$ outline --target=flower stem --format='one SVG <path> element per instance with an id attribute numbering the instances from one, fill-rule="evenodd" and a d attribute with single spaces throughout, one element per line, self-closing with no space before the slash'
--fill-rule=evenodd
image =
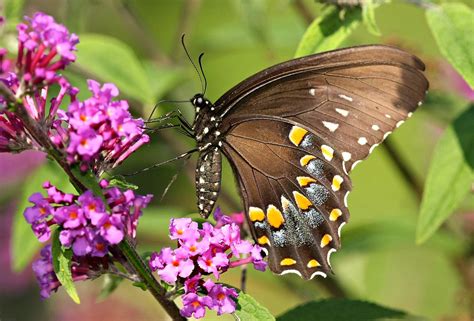
<path id="1" fill-rule="evenodd" d="M 2 82 L 0 82 L 0 94 L 14 106 L 16 115 L 20 118 L 23 123 L 25 128 L 38 143 L 42 146 L 49 156 L 57 162 L 68 176 L 72 184 L 78 192 L 82 193 L 89 189 L 93 190 L 96 193 L 101 190 L 97 182 L 90 179 L 90 175 L 78 174 L 77 170 L 72 169 L 61 152 L 57 150 L 40 123 L 31 118 L 23 105 L 22 101 L 14 95 L 12 91 Z M 146 286 L 150 292 L 174 321 L 182 321 L 187 319 L 180 315 L 178 307 L 173 301 L 166 298 L 166 290 L 157 282 L 149 268 L 141 258 L 132 244 L 129 239 L 125 238 L 118 246 L 127 261 Z M 102 194 L 97 196 L 105 197 Z"/>
<path id="2" fill-rule="evenodd" d="M 186 320 L 186 318 L 182 317 L 179 312 L 178 308 L 174 302 L 166 298 L 166 290 L 157 282 L 149 268 L 136 251 L 127 237 L 118 246 L 119 248 L 127 259 L 127 260 L 133 267 L 146 285 L 150 292 L 161 305 L 170 316 L 174 320 Z"/>

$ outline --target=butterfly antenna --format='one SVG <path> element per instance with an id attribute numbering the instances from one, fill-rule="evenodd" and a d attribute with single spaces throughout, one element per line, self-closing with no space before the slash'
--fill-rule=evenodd
<path id="1" fill-rule="evenodd" d="M 193 61 L 187 49 L 184 41 L 185 35 L 186 34 L 183 34 L 181 40 L 183 48 L 189 60 L 195 69 L 197 73 L 201 83 L 202 90 L 204 93 L 204 86 L 202 78 L 200 73 L 196 65 Z"/>
<path id="2" fill-rule="evenodd" d="M 204 79 L 204 88 L 203 93 L 204 97 L 207 89 L 207 79 L 204 72 L 202 62 L 202 58 L 204 54 L 205 53 L 201 53 L 198 59 L 201 72 L 202 75 Z"/>

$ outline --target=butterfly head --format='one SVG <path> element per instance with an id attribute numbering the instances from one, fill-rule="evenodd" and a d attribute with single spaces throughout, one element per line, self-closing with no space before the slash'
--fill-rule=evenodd
<path id="1" fill-rule="evenodd" d="M 212 107 L 212 103 L 206 98 L 205 98 L 203 94 L 199 93 L 198 92 L 191 100 L 191 102 L 196 109 L 196 110 L 198 113 L 200 109 L 205 109 L 210 108 Z"/>

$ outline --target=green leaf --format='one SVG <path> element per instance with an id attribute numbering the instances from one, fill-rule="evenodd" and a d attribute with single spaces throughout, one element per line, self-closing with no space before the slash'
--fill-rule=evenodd
<path id="1" fill-rule="evenodd" d="M 388 308 L 382 306 L 367 302 L 355 300 L 339 299 L 329 299 L 327 300 L 315 301 L 304 304 L 293 309 L 278 317 L 277 316 L 277 321 L 291 321 L 308 320 L 308 316 L 311 316 L 311 320 L 344 321 L 350 320 L 353 321 L 370 321 L 390 319 L 396 318 L 397 319 L 407 320 L 408 315 L 405 312 Z"/>
<path id="2" fill-rule="evenodd" d="M 474 88 L 474 57 L 473 53 L 474 43 L 474 38 L 472 34 L 474 27 L 474 10 L 463 4 L 459 3 L 446 3 L 439 6 L 434 6 L 433 8 L 426 11 L 427 22 L 430 28 L 441 52 L 461 75 L 463 76 L 470 86 Z"/>
<path id="3" fill-rule="evenodd" d="M 9 21 L 10 20 L 17 21 L 21 19 L 22 18 L 21 16 L 23 9 L 25 1 L 26 0 L 6 0 L 4 3 L 4 15 L 7 20 L 8 23 Z"/>
<path id="4" fill-rule="evenodd" d="M 174 66 L 159 66 L 155 63 L 151 61 L 146 61 L 144 64 L 148 79 L 153 95 L 155 101 L 161 99 L 166 94 L 173 89 L 185 79 L 185 71 L 183 68 Z"/>
<path id="5" fill-rule="evenodd" d="M 102 301 L 104 300 L 112 293 L 117 289 L 120 284 L 124 279 L 124 278 L 114 275 L 109 274 L 105 274 L 103 278 L 104 282 L 102 288 L 98 297 L 98 301 Z"/>
<path id="6" fill-rule="evenodd" d="M 375 9 L 377 6 L 374 1 L 375 0 L 367 0 L 363 3 L 362 8 L 362 19 L 364 24 L 370 33 L 376 36 L 380 36 L 381 34 L 375 19 Z"/>
<path id="7" fill-rule="evenodd" d="M 59 234 L 60 232 L 58 228 L 53 234 L 52 243 L 52 255 L 53 265 L 54 271 L 59 281 L 73 301 L 78 304 L 80 304 L 80 300 L 75 287 L 74 282 L 72 278 L 71 265 L 71 261 L 73 253 L 71 249 L 64 249 L 61 244 L 59 238 Z"/>
<path id="8" fill-rule="evenodd" d="M 27 200 L 33 193 L 42 191 L 42 185 L 45 181 L 49 180 L 59 188 L 67 192 L 72 192 L 73 190 L 68 181 L 68 178 L 64 175 L 56 175 L 60 170 L 55 163 L 47 162 L 39 168 L 26 179 L 19 196 L 19 200 L 13 221 L 13 228 L 11 245 L 12 257 L 12 269 L 18 272 L 22 271 L 26 267 L 42 245 L 37 239 L 29 225 L 24 218 L 23 213 L 26 208 L 33 205 Z"/>
<path id="9" fill-rule="evenodd" d="M 243 292 L 239 291 L 239 294 L 237 302 L 237 308 L 234 314 L 238 320 L 247 321 L 270 321 L 275 319 L 266 308 L 260 305 L 254 298 L 247 294 Z"/>
<path id="10" fill-rule="evenodd" d="M 146 72 L 131 48 L 118 39 L 102 35 L 92 34 L 84 34 L 80 36 L 80 43 L 78 47 L 77 61 L 76 65 L 82 70 L 95 76 L 99 77 L 101 81 L 112 82 L 117 85 L 122 93 L 135 99 L 143 103 L 153 103 L 154 99 Z"/>
<path id="11" fill-rule="evenodd" d="M 427 177 L 419 217 L 416 236 L 417 243 L 422 243 L 427 240 L 456 209 L 464 199 L 469 191 L 474 178 L 473 170 L 474 168 L 474 105 L 471 105 L 469 109 L 459 116 L 447 129 L 443 135 L 437 143 Z"/>
<path id="12" fill-rule="evenodd" d="M 352 32 L 358 25 L 361 19 L 361 12 L 360 8 L 348 9 L 342 21 L 339 15 L 339 11 L 336 7 L 332 6 L 324 9 L 320 16 L 313 21 L 304 34 L 299 44 L 294 57 L 299 57 L 311 54 L 338 48 L 341 44 Z"/>

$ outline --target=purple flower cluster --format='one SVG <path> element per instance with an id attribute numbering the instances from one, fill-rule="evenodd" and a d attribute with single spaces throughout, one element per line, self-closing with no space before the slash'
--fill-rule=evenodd
<path id="1" fill-rule="evenodd" d="M 93 96 L 82 102 L 76 100 L 69 106 L 66 120 L 69 125 L 69 144 L 67 148 L 68 159 L 71 164 L 77 162 L 92 167 L 97 173 L 108 168 L 98 168 L 100 163 L 102 167 L 106 164 L 112 168 L 119 164 L 138 148 L 149 141 L 149 137 L 144 132 L 144 123 L 142 119 L 133 119 L 128 109 L 128 102 L 124 100 L 112 100 L 120 94 L 117 87 L 109 82 L 101 86 L 97 81 L 89 80 L 88 86 Z"/>
<path id="2" fill-rule="evenodd" d="M 55 22 L 52 17 L 38 12 L 32 18 L 25 17 L 27 23 L 18 25 L 18 36 L 19 44 L 16 61 L 8 59 L 6 50 L 0 47 L 0 81 L 9 88 L 14 95 L 20 99 L 26 112 L 48 136 L 54 146 L 67 157 L 70 164 L 79 163 L 82 169 L 92 169 L 98 174 L 118 165 L 142 145 L 148 142 L 149 138 L 144 132 L 143 119 L 133 119 L 128 109 L 128 103 L 123 100 L 114 100 L 119 94 L 118 89 L 112 84 L 101 85 L 93 80 L 88 80 L 88 86 L 93 96 L 83 101 L 76 100 L 78 89 L 73 87 L 57 72 L 75 60 L 75 52 L 79 37 L 69 33 L 65 27 Z M 5 97 L 0 95 L 0 152 L 19 152 L 29 149 L 45 150 L 44 142 L 37 143 L 19 116 L 5 108 L 8 103 Z M 59 107 L 68 95 L 70 102 L 67 112 L 62 111 Z M 56 97 L 48 97 L 52 86 L 59 86 L 59 91 Z"/>
<path id="3" fill-rule="evenodd" d="M 210 279 L 204 280 L 205 276 L 213 274 L 216 279 L 230 268 L 246 264 L 252 263 L 256 269 L 264 271 L 267 263 L 262 260 L 261 247 L 241 238 L 241 233 L 239 225 L 233 222 L 231 218 L 222 214 L 217 209 L 215 217 L 217 221 L 216 227 L 206 222 L 200 227 L 189 218 L 172 219 L 169 226 L 170 238 L 178 241 L 178 249 L 164 248 L 158 253 L 153 253 L 149 263 L 152 270 L 157 272 L 161 279 L 168 284 L 184 286 L 184 294 L 182 298 L 184 306 L 180 313 L 187 318 L 193 315 L 196 319 L 204 316 L 206 308 L 214 310 L 219 314 L 235 312 L 237 293 L 234 289 L 215 283 Z"/>
<path id="4" fill-rule="evenodd" d="M 107 182 L 103 180 L 102 185 L 107 203 L 107 206 L 101 198 L 95 196 L 90 190 L 79 196 L 62 192 L 48 182 L 43 185 L 47 192 L 48 197 L 43 197 L 41 193 L 35 193 L 29 199 L 34 205 L 26 209 L 24 213 L 25 218 L 32 227 L 35 234 L 42 243 L 50 239 L 51 233 L 51 226 L 57 224 L 61 229 L 59 240 L 64 247 L 71 248 L 76 256 L 82 256 L 89 255 L 97 257 L 104 257 L 108 252 L 108 247 L 121 242 L 126 234 L 135 237 L 138 220 L 142 213 L 142 209 L 147 206 L 151 199 L 151 195 L 143 196 L 137 195 L 131 190 L 122 191 L 115 187 L 108 187 Z"/>
<path id="5" fill-rule="evenodd" d="M 74 34 L 70 34 L 66 27 L 55 22 L 54 18 L 43 13 L 39 12 L 34 14 L 32 18 L 26 17 L 27 24 L 21 23 L 17 26 L 18 34 L 18 53 L 16 63 L 18 70 L 27 86 L 33 86 L 37 84 L 44 83 L 48 84 L 59 81 L 60 77 L 57 72 L 76 59 L 74 52 L 79 41 L 78 37 Z"/>

